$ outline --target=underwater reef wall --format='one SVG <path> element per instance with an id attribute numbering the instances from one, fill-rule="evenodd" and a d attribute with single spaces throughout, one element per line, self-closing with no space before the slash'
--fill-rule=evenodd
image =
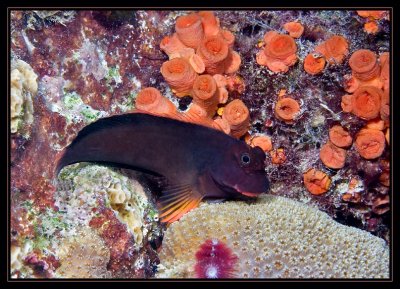
<path id="1" fill-rule="evenodd" d="M 263 196 L 256 203 L 250 204 L 231 201 L 219 204 L 204 204 L 186 215 L 169 227 L 165 234 L 161 251 L 159 255 L 160 259 L 159 272 L 156 276 L 162 278 L 196 278 L 196 253 L 207 239 L 225 243 L 237 257 L 237 263 L 233 265 L 231 278 L 389 278 L 389 248 L 385 241 L 367 232 L 351 227 L 339 224 L 326 214 L 313 207 L 283 197 L 271 196 Z"/>
<path id="2" fill-rule="evenodd" d="M 266 269 L 268 259 L 270 271 L 245 261 L 251 248 L 257 248 L 241 230 L 240 250 L 227 240 L 219 240 L 228 247 L 223 256 L 230 256 L 228 263 L 239 268 L 235 273 L 271 277 L 304 276 L 315 277 L 326 276 L 387 278 L 387 245 L 391 240 L 391 109 L 390 105 L 391 27 L 390 11 L 338 10 L 217 10 L 212 13 L 195 11 L 131 10 L 12 10 L 10 16 L 10 132 L 11 154 L 10 211 L 11 269 L 12 278 L 48 278 L 77 276 L 67 265 L 75 266 L 77 260 L 68 260 L 68 251 L 75 249 L 83 231 L 92 236 L 98 250 L 80 247 L 84 259 L 97 254 L 96 270 L 86 270 L 82 277 L 145 278 L 168 276 L 193 276 L 195 271 L 217 277 L 215 270 L 204 271 L 194 255 L 202 243 L 210 245 L 205 238 L 215 238 L 214 234 L 193 236 L 197 246 L 187 256 L 176 251 L 176 259 L 165 251 L 174 241 L 172 237 L 182 222 L 167 228 L 160 224 L 153 200 L 155 193 L 140 177 L 127 171 L 84 164 L 65 168 L 59 180 L 54 174 L 55 162 L 81 129 L 99 118 L 131 112 L 141 106 L 154 107 L 179 119 L 213 127 L 243 140 L 252 146 L 260 146 L 266 153 L 266 172 L 271 184 L 270 194 L 298 201 L 319 209 L 347 228 L 334 224 L 323 212 L 310 214 L 347 237 L 356 236 L 365 241 L 344 243 L 339 240 L 322 243 L 313 239 L 306 257 L 315 256 L 315 244 L 343 252 L 340 256 L 328 255 L 335 261 L 350 258 L 329 271 L 330 264 L 319 265 L 325 257 L 318 254 L 311 267 L 290 264 L 280 252 L 260 261 Z M 185 84 L 184 95 L 177 95 L 175 86 L 162 72 L 162 64 L 184 57 L 185 67 L 191 67 L 191 85 Z M 190 28 L 203 27 L 201 39 L 213 38 L 206 48 L 227 52 L 221 61 L 212 62 L 205 49 L 198 52 L 184 28 L 187 24 Z M 371 268 L 361 261 L 374 249 L 385 257 L 381 260 L 371 259 L 377 267 Z M 267 199 L 281 205 L 281 198 L 266 197 L 257 206 L 231 202 L 225 206 L 251 207 L 268 206 Z M 271 258 L 278 256 L 287 263 L 273 263 Z M 363 250 L 366 255 L 357 255 L 368 243 L 373 247 Z M 260 217 L 276 218 L 262 210 Z M 163 256 L 162 266 L 158 266 L 160 248 Z M 298 208 L 291 200 L 282 203 Z M 199 210 L 218 208 L 204 205 Z M 355 228 L 370 232 L 374 237 Z M 214 40 L 218 34 L 223 41 Z M 301 228 L 302 220 L 295 219 Z M 161 240 L 165 231 L 165 245 Z"/>

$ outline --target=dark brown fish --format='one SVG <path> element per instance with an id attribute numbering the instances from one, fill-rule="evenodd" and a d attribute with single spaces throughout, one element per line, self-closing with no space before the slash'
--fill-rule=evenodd
<path id="1" fill-rule="evenodd" d="M 264 170 L 265 153 L 258 147 L 252 148 L 245 143 L 221 132 L 207 127 L 163 117 L 140 113 L 134 113 L 103 118 L 83 128 L 75 139 L 65 150 L 57 165 L 57 174 L 66 165 L 81 162 L 90 162 L 103 163 L 114 166 L 130 168 L 163 176 L 168 180 L 168 185 L 163 189 L 163 193 L 157 203 L 161 212 L 161 221 L 170 223 L 178 219 L 188 211 L 198 206 L 203 198 L 233 199 L 243 196 L 254 197 L 261 193 L 267 192 L 270 186 Z"/>

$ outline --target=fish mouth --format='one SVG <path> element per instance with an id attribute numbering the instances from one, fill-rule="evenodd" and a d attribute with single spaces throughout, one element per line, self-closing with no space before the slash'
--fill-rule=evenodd
<path id="1" fill-rule="evenodd" d="M 238 192 L 248 197 L 250 197 L 254 198 L 258 196 L 259 194 L 248 192 Z"/>
<path id="2" fill-rule="evenodd" d="M 244 191 L 240 191 L 237 185 L 236 185 L 233 187 L 235 191 L 245 196 L 253 198 L 257 197 L 260 194 L 256 193 L 248 192 Z"/>
<path id="3" fill-rule="evenodd" d="M 222 191 L 227 193 L 232 196 L 232 195 L 240 199 L 254 199 L 259 196 L 259 193 L 254 193 L 243 191 L 242 191 L 239 189 L 237 184 L 232 187 L 232 186 L 225 185 L 220 183 L 213 178 L 212 178 L 214 182 Z"/>

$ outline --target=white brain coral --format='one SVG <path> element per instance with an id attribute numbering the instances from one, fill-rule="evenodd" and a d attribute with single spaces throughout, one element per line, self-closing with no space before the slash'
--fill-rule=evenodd
<path id="1" fill-rule="evenodd" d="M 61 278 L 108 278 L 111 276 L 107 269 L 107 265 L 110 259 L 110 252 L 101 238 L 95 231 L 90 228 L 83 229 L 79 229 L 77 235 L 65 239 L 58 249 L 58 256 L 60 259 L 61 265 L 56 272 L 56 277 Z"/>
<path id="2" fill-rule="evenodd" d="M 37 82 L 37 76 L 29 64 L 21 60 L 16 60 L 11 65 L 12 69 L 11 74 L 11 91 L 10 95 L 11 105 L 11 132 L 16 133 L 21 122 L 23 121 L 28 124 L 32 123 L 33 119 L 33 107 L 32 96 L 36 95 L 38 87 Z"/>
<path id="3" fill-rule="evenodd" d="M 172 224 L 166 231 L 160 256 L 159 278 L 177 278 L 194 276 L 195 254 L 202 243 L 209 239 L 216 238 L 226 243 L 238 257 L 237 278 L 389 278 L 389 248 L 385 241 L 369 233 L 356 228 L 343 225 L 336 222 L 325 213 L 302 203 L 276 196 L 263 196 L 256 203 L 248 204 L 241 202 L 228 202 L 220 204 L 204 204 L 187 214 L 178 221 Z"/>

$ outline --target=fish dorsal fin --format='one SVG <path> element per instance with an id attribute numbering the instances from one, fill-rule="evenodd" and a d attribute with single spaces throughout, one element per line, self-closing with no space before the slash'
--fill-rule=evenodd
<path id="1" fill-rule="evenodd" d="M 162 196 L 158 199 L 157 204 L 160 212 L 160 216 L 161 222 L 169 224 L 181 218 L 185 214 L 191 210 L 197 207 L 202 200 L 203 196 L 194 186 L 187 184 L 179 184 L 175 185 L 168 185 L 163 191 Z"/>

